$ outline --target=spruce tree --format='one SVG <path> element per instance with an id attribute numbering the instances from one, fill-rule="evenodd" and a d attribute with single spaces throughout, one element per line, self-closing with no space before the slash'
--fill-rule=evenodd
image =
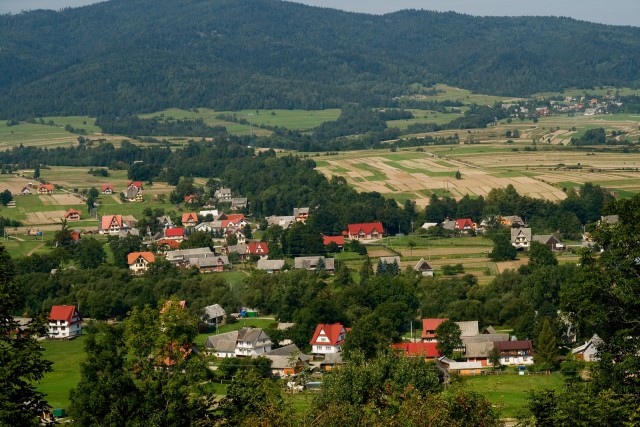
<path id="1" fill-rule="evenodd" d="M 558 350 L 557 341 L 550 324 L 549 318 L 545 318 L 543 324 L 542 329 L 536 343 L 536 352 L 534 356 L 535 363 L 546 369 L 553 369 L 557 362 L 558 356 Z"/>

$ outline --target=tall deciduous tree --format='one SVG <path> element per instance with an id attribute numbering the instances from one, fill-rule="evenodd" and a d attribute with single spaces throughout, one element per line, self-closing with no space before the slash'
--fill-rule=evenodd
<path id="1" fill-rule="evenodd" d="M 549 247 L 539 242 L 532 242 L 530 247 L 529 256 L 529 260 L 528 265 L 533 269 L 541 267 L 553 267 L 558 265 L 558 261 Z"/>
<path id="2" fill-rule="evenodd" d="M 22 426 L 38 426 L 37 416 L 46 405 L 44 395 L 36 390 L 34 383 L 42 379 L 45 373 L 51 371 L 51 362 L 44 359 L 42 347 L 37 340 L 38 336 L 46 333 L 45 318 L 41 316 L 33 320 L 25 329 L 21 330 L 18 323 L 13 318 L 17 311 L 22 305 L 19 289 L 14 281 L 14 275 L 11 259 L 3 246 L 0 245 L 0 425 L 21 427 Z"/>
<path id="3" fill-rule="evenodd" d="M 456 349 L 460 348 L 462 345 L 460 326 L 451 320 L 446 320 L 439 325 L 436 329 L 437 344 L 437 348 L 439 352 L 448 357 L 452 357 Z"/>

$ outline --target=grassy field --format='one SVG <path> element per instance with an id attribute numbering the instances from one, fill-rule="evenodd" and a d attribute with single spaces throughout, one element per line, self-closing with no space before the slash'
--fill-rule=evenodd
<path id="1" fill-rule="evenodd" d="M 518 412 L 525 408 L 529 390 L 539 390 L 547 388 L 558 390 L 563 386 L 563 378 L 561 374 L 556 373 L 550 376 L 544 375 L 501 375 L 479 376 L 467 377 L 464 382 L 469 389 L 477 392 L 485 396 L 500 413 L 502 417 L 508 418 L 512 418 L 516 416 Z"/>
<path id="2" fill-rule="evenodd" d="M 455 101 L 459 101 L 465 104 L 492 105 L 497 102 L 507 102 L 521 99 L 523 98 L 507 97 L 501 97 L 483 94 L 474 93 L 468 90 L 449 86 L 444 84 L 437 84 L 429 88 L 423 88 L 427 90 L 435 90 L 437 94 L 419 95 L 412 96 L 417 99 L 441 101 L 450 100 Z"/>
<path id="3" fill-rule="evenodd" d="M 66 131 L 64 127 L 25 123 L 21 123 L 13 126 L 7 126 L 6 122 L 0 122 L 0 149 L 5 149 L 22 144 L 30 146 L 43 147 L 47 147 L 68 146 L 77 144 L 78 135 Z"/>
<path id="4" fill-rule="evenodd" d="M 44 352 L 44 357 L 53 362 L 53 372 L 46 374 L 37 389 L 44 393 L 49 404 L 54 408 L 69 408 L 69 391 L 76 386 L 80 379 L 80 372 L 79 365 L 85 358 L 84 345 L 85 337 L 83 336 L 70 341 L 64 341 L 48 340 L 43 342 Z"/>

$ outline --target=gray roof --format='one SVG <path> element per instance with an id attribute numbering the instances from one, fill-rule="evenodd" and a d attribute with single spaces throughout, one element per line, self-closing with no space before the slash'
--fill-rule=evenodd
<path id="1" fill-rule="evenodd" d="M 465 337 L 461 337 L 464 345 L 466 346 L 470 343 L 493 342 L 508 341 L 510 337 L 509 334 L 478 334 L 480 335 Z"/>
<path id="2" fill-rule="evenodd" d="M 400 257 L 398 256 L 384 256 L 379 258 L 382 263 L 390 264 L 397 263 L 398 267 L 400 264 Z"/>
<path id="3" fill-rule="evenodd" d="M 294 260 L 294 268 L 298 269 L 315 270 L 320 259 L 324 259 L 325 266 L 325 270 L 335 270 L 335 262 L 334 258 L 314 257 L 296 257 Z"/>
<path id="4" fill-rule="evenodd" d="M 205 348 L 209 350 L 215 350 L 219 352 L 234 352 L 236 346 L 238 331 L 229 332 L 217 335 L 209 336 L 205 342 Z"/>
<path id="5" fill-rule="evenodd" d="M 169 261 L 176 261 L 189 260 L 193 258 L 201 258 L 210 257 L 214 255 L 209 247 L 202 248 L 198 248 L 168 251 L 165 258 Z"/>
<path id="6" fill-rule="evenodd" d="M 571 350 L 571 353 L 575 354 L 580 353 L 584 351 L 591 346 L 593 346 L 597 351 L 597 348 L 603 344 L 605 342 L 596 334 L 594 334 L 593 337 L 584 344 Z"/>
<path id="7" fill-rule="evenodd" d="M 279 225 L 285 229 L 289 227 L 292 223 L 296 222 L 295 217 L 296 216 L 271 216 L 266 218 L 267 223 L 269 226 L 274 225 Z"/>
<path id="8" fill-rule="evenodd" d="M 231 201 L 231 206 L 234 207 L 245 207 L 247 204 L 248 203 L 247 198 L 232 198 Z"/>
<path id="9" fill-rule="evenodd" d="M 302 361 L 306 361 L 311 358 L 307 355 L 303 354 L 295 344 L 291 344 L 272 350 L 264 355 L 269 356 L 278 356 L 290 358 L 292 354 L 297 353 Z"/>
<path id="10" fill-rule="evenodd" d="M 334 364 L 341 364 L 342 362 L 342 354 L 340 353 L 329 353 L 325 355 L 324 359 L 321 363 L 321 365 Z"/>
<path id="11" fill-rule="evenodd" d="M 224 309 L 218 304 L 214 304 L 204 308 L 206 317 L 210 319 L 225 316 L 226 313 Z"/>
<path id="12" fill-rule="evenodd" d="M 532 238 L 532 233 L 531 228 L 511 228 L 511 241 L 514 242 L 519 235 L 522 235 L 526 240 L 530 242 Z"/>
<path id="13" fill-rule="evenodd" d="M 421 258 L 414 268 L 414 270 L 419 272 L 422 271 L 433 271 L 433 268 L 423 259 L 425 258 Z"/>
<path id="14" fill-rule="evenodd" d="M 494 326 L 488 326 L 483 330 L 483 334 L 496 334 L 497 332 L 495 328 L 492 327 Z"/>
<path id="15" fill-rule="evenodd" d="M 310 210 L 310 208 L 308 207 L 302 207 L 300 208 L 295 208 L 293 209 L 293 213 L 294 217 L 299 215 L 304 214 L 308 215 Z"/>
<path id="16" fill-rule="evenodd" d="M 222 188 L 215 191 L 214 196 L 215 198 L 224 197 L 230 197 L 232 193 L 230 188 Z"/>
<path id="17" fill-rule="evenodd" d="M 552 234 L 548 235 L 534 235 L 532 240 L 543 244 L 547 244 L 553 239 L 555 239 L 559 244 L 560 240 Z"/>
<path id="18" fill-rule="evenodd" d="M 294 326 L 295 324 L 296 323 L 279 322 L 277 328 L 277 330 L 286 330 Z"/>
<path id="19" fill-rule="evenodd" d="M 135 199 L 139 191 L 138 187 L 132 186 L 125 191 L 125 198 L 130 200 Z"/>
<path id="20" fill-rule="evenodd" d="M 265 340 L 270 341 L 270 337 L 260 328 L 250 328 L 246 327 L 236 331 L 238 332 L 238 336 L 237 340 L 246 342 L 255 343 L 259 340 Z"/>
<path id="21" fill-rule="evenodd" d="M 246 243 L 238 243 L 240 244 L 229 246 L 227 247 L 228 253 L 236 252 L 237 253 L 241 255 L 245 255 L 248 251 L 248 247 Z"/>
<path id="22" fill-rule="evenodd" d="M 613 224 L 617 223 L 619 220 L 619 216 L 617 215 L 606 215 L 608 216 L 603 216 L 601 217 L 601 221 L 602 223 Z"/>
<path id="23" fill-rule="evenodd" d="M 442 223 L 442 227 L 447 230 L 451 230 L 451 231 L 455 229 L 456 221 L 452 220 L 447 220 Z"/>
<path id="24" fill-rule="evenodd" d="M 227 255 L 221 255 L 217 256 L 213 256 L 198 258 L 189 258 L 189 262 L 192 267 L 205 268 L 210 267 L 214 267 L 220 265 L 229 265 L 229 261 Z"/>
<path id="25" fill-rule="evenodd" d="M 475 343 L 469 343 L 465 345 L 465 357 L 470 358 L 485 357 L 489 357 L 491 352 L 494 347 L 494 342 L 477 342 Z"/>
<path id="26" fill-rule="evenodd" d="M 283 260 L 274 260 L 260 259 L 257 263 L 257 269 L 267 271 L 276 270 L 280 270 L 284 267 L 285 261 Z"/>
<path id="27" fill-rule="evenodd" d="M 509 221 L 514 225 L 520 224 L 524 225 L 524 222 L 520 216 L 514 215 L 510 215 L 512 216 L 503 216 L 504 219 Z"/>
<path id="28" fill-rule="evenodd" d="M 461 333 L 461 337 L 473 337 L 479 335 L 479 325 L 478 321 L 462 321 L 460 322 L 454 322 L 460 327 Z"/>

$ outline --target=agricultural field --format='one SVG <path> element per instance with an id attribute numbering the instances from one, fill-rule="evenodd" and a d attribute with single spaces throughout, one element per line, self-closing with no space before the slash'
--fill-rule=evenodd
<path id="1" fill-rule="evenodd" d="M 522 100 L 524 98 L 508 97 L 501 97 L 483 94 L 478 94 L 465 89 L 453 87 L 443 84 L 437 84 L 429 88 L 422 88 L 428 91 L 435 90 L 436 94 L 425 94 L 413 95 L 411 98 L 422 100 L 437 101 L 459 101 L 465 104 L 492 105 L 497 102 L 512 102 Z"/>

